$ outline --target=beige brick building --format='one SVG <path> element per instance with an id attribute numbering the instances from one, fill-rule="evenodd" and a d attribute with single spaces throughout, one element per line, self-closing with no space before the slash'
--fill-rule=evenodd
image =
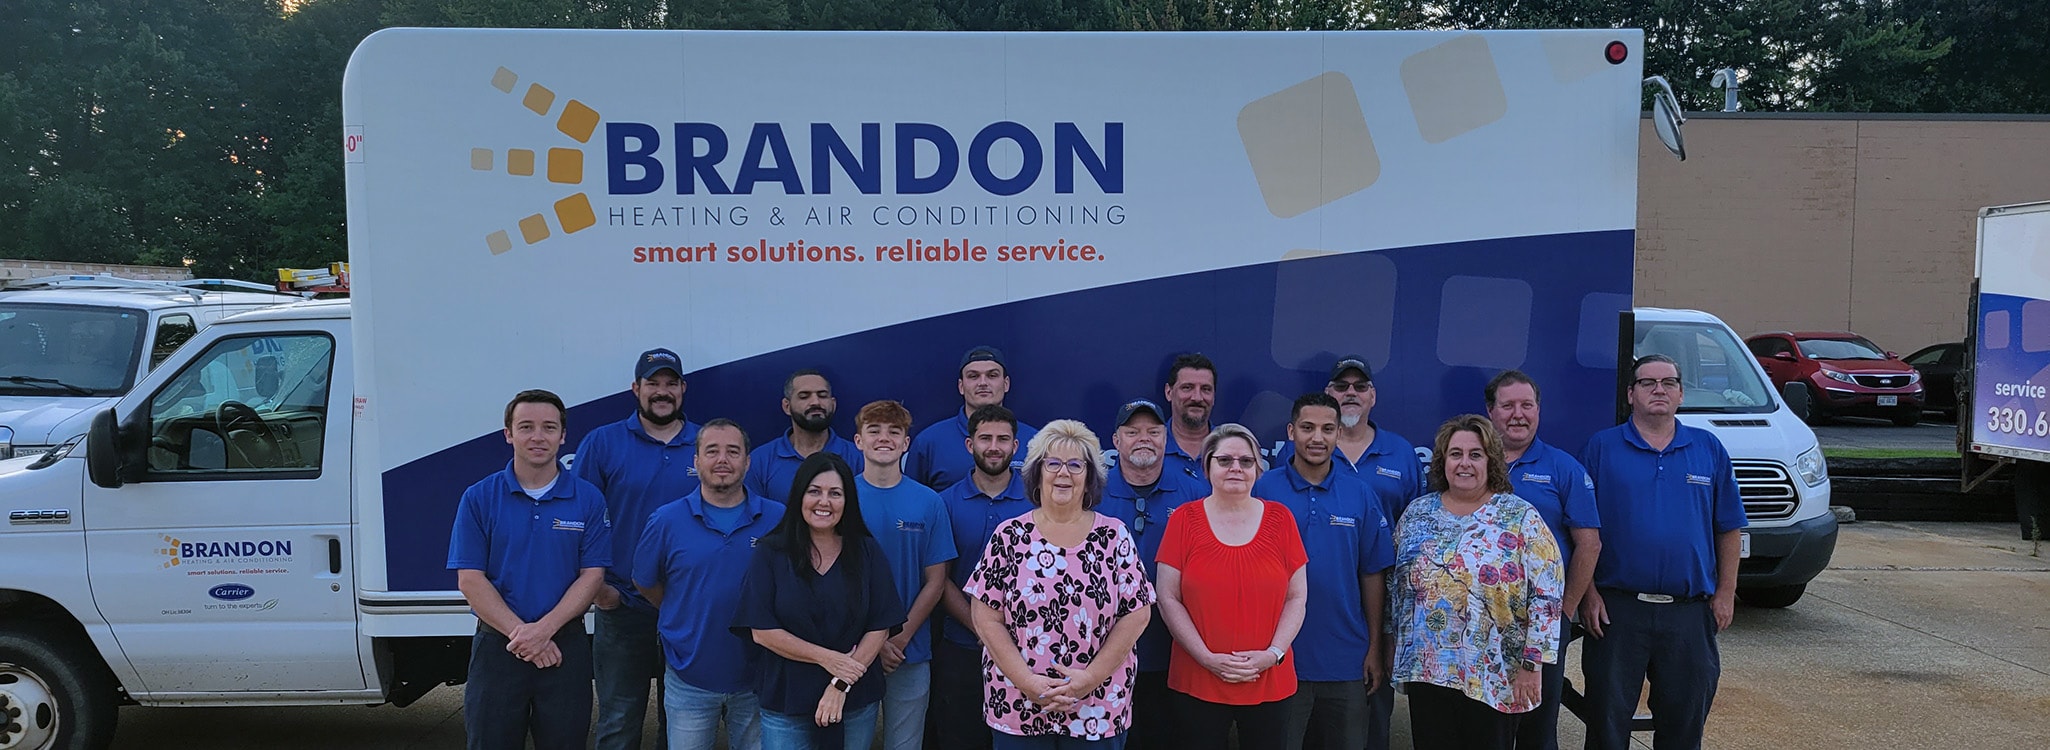
<path id="1" fill-rule="evenodd" d="M 1976 211 L 1983 206 L 2050 200 L 2050 117 L 1760 114 L 1723 115 L 1693 114 L 1684 127 L 1688 161 L 1674 160 L 1645 124 L 1641 145 L 1635 296 L 1637 305 L 1704 309 L 1726 320 L 1741 335 L 1776 329 L 1851 329 L 1904 356 L 1928 344 L 1963 338 L 1972 278 Z"/>

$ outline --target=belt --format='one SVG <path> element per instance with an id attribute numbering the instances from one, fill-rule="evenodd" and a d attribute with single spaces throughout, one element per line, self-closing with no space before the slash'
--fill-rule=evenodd
<path id="1" fill-rule="evenodd" d="M 1710 595 L 1686 596 L 1679 596 L 1667 594 L 1643 592 L 1635 592 L 1618 589 L 1604 589 L 1605 593 L 1618 594 L 1632 597 L 1643 602 L 1658 604 L 1689 603 L 1703 602 L 1710 599 Z"/>

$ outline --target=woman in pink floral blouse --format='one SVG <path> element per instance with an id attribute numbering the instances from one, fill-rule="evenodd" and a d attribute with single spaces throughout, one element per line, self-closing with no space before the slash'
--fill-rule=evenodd
<path id="1" fill-rule="evenodd" d="M 994 730 L 995 748 L 1122 748 L 1130 719 L 1136 660 L 1132 647 L 1147 625 L 1154 596 L 1129 532 L 1119 520 L 1092 510 L 1101 498 L 1107 475 L 1098 438 L 1078 421 L 1060 419 L 1045 426 L 1029 443 L 1023 478 L 1026 493 L 1037 509 L 1000 524 L 963 591 L 973 602 L 973 625 L 984 647 L 985 719 Z"/>
<path id="2" fill-rule="evenodd" d="M 1392 681 L 1408 696 L 1413 736 L 1418 748 L 1512 749 L 1520 714 L 1532 710 L 1542 697 L 1541 666 L 1556 661 L 1563 589 L 1559 549 L 1536 509 L 1512 493 L 1501 443 L 1487 417 L 1463 415 L 1446 422 L 1438 431 L 1428 479 L 1432 493 L 1411 501 L 1401 516 L 1395 535 L 1396 564 L 1389 577 L 1394 652 Z"/>

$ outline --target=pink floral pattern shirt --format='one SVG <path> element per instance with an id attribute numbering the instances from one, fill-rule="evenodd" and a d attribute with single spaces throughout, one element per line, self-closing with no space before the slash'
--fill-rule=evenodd
<path id="1" fill-rule="evenodd" d="M 1084 541 L 1072 548 L 1056 547 L 1038 532 L 1030 512 L 1000 524 L 962 591 L 1000 613 L 1029 670 L 1058 679 L 1055 663 L 1075 670 L 1088 666 L 1104 645 L 1116 621 L 1154 603 L 1154 591 L 1144 572 L 1133 539 L 1121 521 L 1100 512 Z M 1129 728 L 1137 659 L 1130 651 L 1107 682 L 1068 711 L 1045 709 L 1033 703 L 998 668 L 984 648 L 985 720 L 995 730 L 1012 735 L 1057 735 L 1096 740 L 1121 734 Z"/>

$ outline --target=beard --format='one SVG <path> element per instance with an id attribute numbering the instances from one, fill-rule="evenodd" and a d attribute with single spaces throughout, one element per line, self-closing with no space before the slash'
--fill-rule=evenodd
<path id="1" fill-rule="evenodd" d="M 674 402 L 664 399 L 652 401 L 638 409 L 639 416 L 651 424 L 658 426 L 665 426 L 679 420 L 682 416 L 681 408 L 673 408 L 667 415 L 659 415 L 653 412 L 651 407 L 658 403 L 668 403 L 674 406 Z"/>
<path id="2" fill-rule="evenodd" d="M 1339 421 L 1340 425 L 1344 428 L 1349 429 L 1354 428 L 1361 424 L 1365 418 L 1363 414 L 1355 414 L 1351 415 L 1341 415 Z"/>
<path id="3" fill-rule="evenodd" d="M 976 462 L 977 469 L 985 475 L 994 477 L 1001 475 L 1010 469 L 1010 462 L 1008 457 L 998 461 L 992 466 L 985 457 L 978 456 Z"/>
<path id="4" fill-rule="evenodd" d="M 1121 460 L 1139 469 L 1148 469 L 1159 463 L 1160 455 L 1156 452 L 1121 454 Z"/>
<path id="5" fill-rule="evenodd" d="M 802 431 L 809 432 L 821 432 L 827 429 L 831 424 L 835 415 L 830 411 L 820 411 L 815 417 L 813 412 L 805 412 L 791 415 L 792 424 Z"/>

